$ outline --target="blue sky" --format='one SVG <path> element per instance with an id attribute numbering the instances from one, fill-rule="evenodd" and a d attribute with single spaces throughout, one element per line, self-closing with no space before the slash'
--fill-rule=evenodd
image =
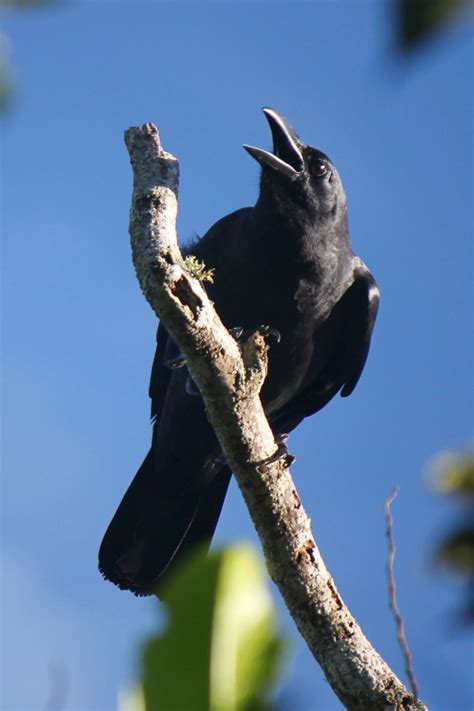
<path id="1" fill-rule="evenodd" d="M 127 229 L 131 176 L 122 133 L 128 126 L 155 121 L 165 146 L 181 160 L 179 232 L 182 240 L 204 232 L 219 217 L 256 200 L 259 170 L 240 145 L 270 146 L 269 130 L 259 107 L 269 105 L 286 114 L 302 137 L 331 156 L 340 171 L 348 195 L 353 246 L 375 274 L 383 296 L 371 354 L 360 384 L 351 398 L 335 401 L 292 434 L 290 450 L 298 457 L 292 469 L 324 556 L 343 595 L 371 641 L 400 675 L 404 670 L 387 604 L 383 502 L 395 483 L 401 492 L 394 506 L 398 591 L 422 696 L 434 711 L 472 709 L 471 648 L 466 631 L 453 630 L 452 612 L 461 601 L 462 586 L 432 569 L 432 551 L 456 514 L 456 508 L 433 496 L 426 484 L 426 462 L 441 449 L 464 446 L 472 435 L 472 67 L 473 21 L 456 26 L 413 57 L 398 64 L 392 51 L 391 4 L 373 1 L 214 3 L 108 2 L 104 0 L 5 14 L 17 79 L 17 95 L 3 126 L 2 214 L 4 271 L 3 368 L 4 444 L 2 491 L 2 711 L 44 709 L 56 669 L 67 679 L 67 710 L 106 711 L 116 708 L 117 691 L 135 677 L 139 642 L 155 627 L 160 614 L 152 600 L 135 598 L 104 582 L 96 570 L 96 551 L 107 524 L 149 445 L 147 388 L 155 338 L 155 317 L 140 293 L 131 262 Z M 275 595 L 284 630 L 293 648 L 285 696 L 297 711 L 341 709 Z M 233 485 L 218 528 L 216 543 L 256 539 L 238 490 Z"/>

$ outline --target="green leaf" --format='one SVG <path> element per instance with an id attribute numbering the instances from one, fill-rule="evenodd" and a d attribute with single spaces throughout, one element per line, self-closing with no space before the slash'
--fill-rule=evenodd
<path id="1" fill-rule="evenodd" d="M 59 0 L 0 0 L 0 6 L 9 6 L 19 8 L 28 8 L 32 7 L 35 8 L 55 3 Z"/>
<path id="2" fill-rule="evenodd" d="M 458 504 L 458 511 L 454 525 L 449 533 L 445 534 L 437 546 L 435 553 L 435 559 L 438 564 L 444 566 L 459 576 L 465 581 L 466 601 L 461 610 L 460 620 L 464 626 L 466 622 L 474 623 L 474 599 L 472 595 L 474 580 L 474 453 L 472 449 L 462 452 L 445 451 L 438 454 L 431 462 L 432 478 L 432 484 L 439 494 L 455 496 Z"/>
<path id="3" fill-rule="evenodd" d="M 240 547 L 231 549 L 222 556 L 215 604 L 210 671 L 210 709 L 218 711 L 233 711 L 237 709 L 264 708 L 265 704 L 261 693 L 275 677 L 282 645 L 276 634 L 272 601 L 263 581 L 263 572 L 259 561 L 252 549 Z"/>
<path id="4" fill-rule="evenodd" d="M 119 695 L 119 711 L 146 711 L 144 694 L 143 689 L 139 684 L 122 691 Z"/>
<path id="5" fill-rule="evenodd" d="M 466 575 L 474 575 L 474 525 L 468 522 L 458 528 L 446 536 L 438 548 L 437 553 L 437 559 L 440 564 L 446 565 L 456 572 Z"/>
<path id="6" fill-rule="evenodd" d="M 143 688 L 146 711 L 258 711 L 269 708 L 268 693 L 277 675 L 283 646 L 277 633 L 272 599 L 264 583 L 264 573 L 261 563 L 251 547 L 238 546 L 210 555 L 200 553 L 189 559 L 174 575 L 161 593 L 169 614 L 169 624 L 163 635 L 148 642 L 145 647 Z"/>
<path id="7" fill-rule="evenodd" d="M 444 451 L 437 455 L 432 462 L 431 467 L 434 472 L 434 477 L 433 484 L 439 493 L 446 494 L 458 494 L 469 498 L 474 495 L 474 451 L 470 451 L 459 453 Z"/>

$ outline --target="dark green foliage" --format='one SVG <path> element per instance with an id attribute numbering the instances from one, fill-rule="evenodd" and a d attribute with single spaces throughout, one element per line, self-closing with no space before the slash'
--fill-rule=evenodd
<path id="1" fill-rule="evenodd" d="M 41 7 L 53 4 L 60 0 L 0 0 L 0 6 L 3 6 L 19 8 L 32 8 Z"/>
<path id="2" fill-rule="evenodd" d="M 471 0 L 396 0 L 397 43 L 403 51 L 412 50 L 431 37 L 433 33 L 443 28 L 462 12 L 472 5 Z"/>
<path id="3" fill-rule="evenodd" d="M 437 547 L 435 555 L 436 562 L 462 578 L 465 582 L 466 592 L 466 602 L 462 612 L 464 619 L 474 623 L 474 602 L 473 598 L 474 582 L 474 453 L 468 453 L 463 455 L 454 455 L 448 454 L 440 455 L 435 465 L 437 475 L 435 482 L 437 490 L 444 495 L 451 495 L 457 498 L 459 506 L 457 518 L 450 532 L 446 534 Z"/>

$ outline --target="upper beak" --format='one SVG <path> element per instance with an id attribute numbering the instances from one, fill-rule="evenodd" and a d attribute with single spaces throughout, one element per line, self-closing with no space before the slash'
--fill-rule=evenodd
<path id="1" fill-rule="evenodd" d="M 300 146 L 301 146 L 301 141 L 284 117 L 283 117 L 274 110 L 269 108 L 263 108 L 263 111 L 269 123 L 273 139 L 273 153 L 256 147 L 244 144 L 243 148 L 264 167 L 267 166 L 288 177 L 293 177 L 304 170 L 304 161 Z"/>

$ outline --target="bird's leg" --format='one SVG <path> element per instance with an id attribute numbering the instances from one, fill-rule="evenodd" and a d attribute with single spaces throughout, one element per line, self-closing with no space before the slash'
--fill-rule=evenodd
<path id="1" fill-rule="evenodd" d="M 277 449 L 275 453 L 258 464 L 257 469 L 260 472 L 262 468 L 273 463 L 284 459 L 288 468 L 295 460 L 295 456 L 288 452 L 287 444 L 288 438 L 288 433 L 279 433 L 275 435 L 275 440 L 277 444 Z M 218 472 L 223 467 L 228 465 L 225 455 L 221 452 L 219 455 L 209 459 L 207 465 L 209 469 L 213 474 Z"/>
<path id="2" fill-rule="evenodd" d="M 275 440 L 277 444 L 277 449 L 274 454 L 271 455 L 260 463 L 257 468 L 259 471 L 266 466 L 281 460 L 284 460 L 287 467 L 289 467 L 295 460 L 295 456 L 289 453 L 287 446 L 288 437 L 288 433 L 280 433 L 275 435 Z"/>
<path id="3" fill-rule="evenodd" d="M 265 338 L 273 337 L 278 344 L 281 340 L 281 335 L 279 331 L 267 325 L 261 325 L 255 329 L 245 329 L 242 327 L 236 327 L 229 329 L 229 333 L 238 341 L 245 340 L 255 333 L 258 332 Z"/>

